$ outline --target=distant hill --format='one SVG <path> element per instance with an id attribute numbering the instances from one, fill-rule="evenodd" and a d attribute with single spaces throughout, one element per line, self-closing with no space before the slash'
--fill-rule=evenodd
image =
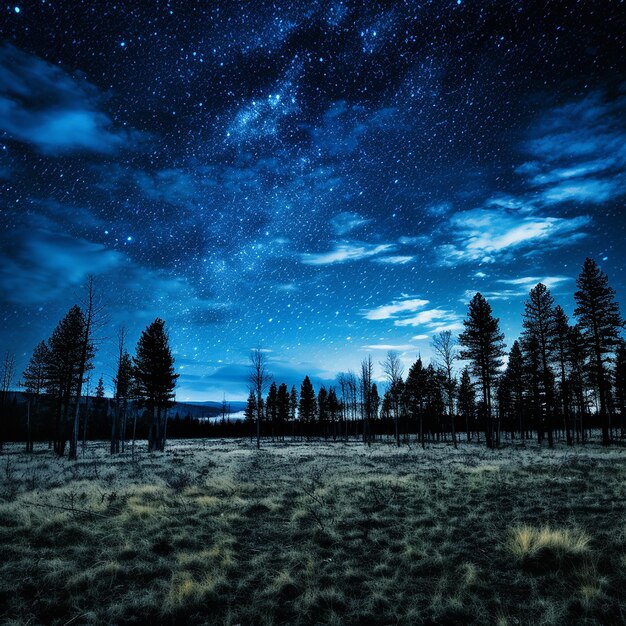
<path id="1" fill-rule="evenodd" d="M 222 413 L 222 402 L 212 401 L 206 401 L 204 402 L 176 402 L 173 407 L 169 409 L 169 415 L 172 419 L 177 413 L 181 417 L 191 416 L 193 418 L 212 418 L 221 417 Z M 238 401 L 227 402 L 227 409 L 233 419 L 241 419 L 242 413 L 246 406 L 246 402 Z M 8 395 L 8 400 L 21 404 L 26 402 L 27 398 L 24 392 L 20 391 L 11 391 Z M 89 404 L 93 402 L 95 396 L 89 396 Z M 113 398 L 106 398 L 110 403 Z"/>

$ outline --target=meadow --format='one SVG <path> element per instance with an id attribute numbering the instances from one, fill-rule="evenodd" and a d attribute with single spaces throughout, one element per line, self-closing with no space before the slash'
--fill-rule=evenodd
<path id="1" fill-rule="evenodd" d="M 614 624 L 626 622 L 626 450 L 591 444 L 570 448 L 560 442 L 553 451 L 533 443 L 493 450 L 474 444 L 420 446 L 379 443 L 368 447 L 359 442 L 266 442 L 258 452 L 249 440 L 170 441 L 164 453 L 108 456 L 106 442 L 91 442 L 77 462 L 58 459 L 41 443 L 30 456 L 13 443 L 0 458 L 0 622 L 8 624 L 260 624 Z"/>

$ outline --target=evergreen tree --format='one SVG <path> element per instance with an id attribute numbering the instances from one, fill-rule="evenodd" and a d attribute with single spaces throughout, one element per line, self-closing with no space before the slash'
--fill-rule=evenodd
<path id="1" fill-rule="evenodd" d="M 501 366 L 504 353 L 504 335 L 500 332 L 499 319 L 493 316 L 491 307 L 487 301 L 480 293 L 476 293 L 469 304 L 468 315 L 464 323 L 465 328 L 459 337 L 459 343 L 462 348 L 460 358 L 470 361 L 470 365 L 473 373 L 478 379 L 482 387 L 483 405 L 483 410 L 485 414 L 487 443 L 488 447 L 493 447 L 492 390 L 493 385 L 497 377 L 498 370 Z"/>
<path id="2" fill-rule="evenodd" d="M 54 441 L 54 451 L 59 456 L 63 456 L 68 437 L 68 422 L 71 403 L 75 398 L 82 383 L 81 374 L 90 369 L 94 354 L 92 346 L 88 346 L 85 367 L 81 369 L 86 325 L 86 320 L 80 307 L 74 305 L 53 331 L 48 343 L 48 361 L 46 369 L 46 391 L 55 398 Z"/>
<path id="3" fill-rule="evenodd" d="M 563 422 L 563 427 L 568 445 L 572 445 L 573 441 L 570 420 L 570 413 L 571 397 L 570 386 L 567 374 L 567 363 L 569 328 L 569 321 L 567 316 L 561 306 L 557 305 L 554 310 L 554 333 L 553 346 L 555 359 L 558 367 L 559 377 L 559 393 L 561 409 L 561 415 Z"/>
<path id="4" fill-rule="evenodd" d="M 111 442 L 111 454 L 120 452 L 120 440 L 123 453 L 126 436 L 126 424 L 128 404 L 131 395 L 133 371 L 131 358 L 128 352 L 122 349 L 118 363 L 117 375 L 114 379 L 115 393 L 115 420 L 113 424 Z"/>
<path id="5" fill-rule="evenodd" d="M 331 422 L 332 427 L 333 439 L 337 438 L 336 437 L 336 428 L 337 422 L 339 418 L 341 410 L 341 406 L 337 396 L 335 388 L 331 387 L 328 392 L 327 407 L 329 418 Z"/>
<path id="6" fill-rule="evenodd" d="M 277 387 L 275 382 L 271 382 L 266 400 L 265 412 L 266 410 L 266 420 L 270 423 L 271 427 L 272 439 L 275 435 L 275 431 L 277 418 Z"/>
<path id="7" fill-rule="evenodd" d="M 616 353 L 615 366 L 615 394 L 618 408 L 620 413 L 621 431 L 621 437 L 625 435 L 626 426 L 625 422 L 626 418 L 626 341 L 620 340 Z"/>
<path id="8" fill-rule="evenodd" d="M 292 385 L 289 398 L 289 420 L 293 422 L 296 420 L 297 415 L 298 401 L 299 403 L 298 394 L 295 385 Z"/>
<path id="9" fill-rule="evenodd" d="M 607 276 L 597 265 L 594 260 L 587 258 L 584 262 L 582 270 L 576 281 L 577 289 L 574 295 L 577 307 L 573 313 L 578 319 L 585 345 L 591 358 L 591 364 L 598 390 L 600 405 L 600 416 L 602 427 L 602 440 L 604 445 L 610 444 L 609 419 L 607 404 L 609 389 L 606 367 L 618 343 L 619 333 L 623 323 L 613 288 L 609 285 Z"/>
<path id="10" fill-rule="evenodd" d="M 41 397 L 45 391 L 47 366 L 49 359 L 49 351 L 45 341 L 42 340 L 35 348 L 27 366 L 22 375 L 24 388 L 29 400 L 29 404 L 27 416 L 26 435 L 26 452 L 33 452 L 33 430 L 37 427 L 41 401 Z"/>
<path id="11" fill-rule="evenodd" d="M 244 411 L 244 417 L 245 421 L 250 427 L 250 434 L 251 440 L 253 435 L 253 428 L 257 411 L 257 406 L 256 399 L 254 391 L 250 390 L 245 410 Z"/>
<path id="12" fill-rule="evenodd" d="M 101 425 L 105 421 L 107 412 L 106 407 L 105 389 L 102 375 L 100 376 L 95 392 L 94 414 L 95 414 L 96 431 L 99 432 L 102 430 Z"/>
<path id="13" fill-rule="evenodd" d="M 404 403 L 410 419 L 419 424 L 419 441 L 425 448 L 424 431 L 424 407 L 426 395 L 427 383 L 427 375 L 421 359 L 420 357 L 409 369 L 405 383 L 404 390 Z"/>
<path id="14" fill-rule="evenodd" d="M 308 376 L 305 377 L 301 385 L 298 412 L 300 421 L 305 424 L 309 424 L 315 421 L 317 409 L 316 397 L 314 389 Z"/>
<path id="15" fill-rule="evenodd" d="M 529 297 L 525 304 L 523 319 L 524 332 L 522 344 L 525 350 L 532 340 L 534 349 L 538 350 L 538 357 L 536 365 L 538 366 L 538 381 L 541 387 L 540 392 L 543 399 L 541 407 L 537 407 L 542 413 L 535 418 L 544 421 L 548 436 L 548 446 L 553 448 L 553 425 L 552 421 L 554 388 L 553 390 L 554 374 L 550 365 L 556 340 L 556 324 L 554 306 L 554 300 L 550 292 L 544 284 L 538 283 L 529 293 Z"/>
<path id="16" fill-rule="evenodd" d="M 567 354 L 567 358 L 569 373 L 569 386 L 573 403 L 575 400 L 577 416 L 575 422 L 576 442 L 585 441 L 585 420 L 588 404 L 585 392 L 586 386 L 586 370 L 587 358 L 585 342 L 584 338 L 579 326 L 575 325 L 570 327 L 568 334 Z"/>
<path id="17" fill-rule="evenodd" d="M 285 383 L 283 383 L 278 387 L 277 396 L 277 427 L 279 436 L 284 440 L 285 423 L 289 420 L 290 404 L 289 392 Z"/>
<path id="18" fill-rule="evenodd" d="M 165 322 L 157 317 L 142 333 L 138 342 L 136 350 L 136 355 L 133 359 L 134 376 L 136 383 L 136 392 L 139 404 L 147 409 L 149 414 L 149 423 L 148 446 L 149 451 L 164 451 L 166 439 L 167 417 L 165 410 L 170 407 L 175 396 L 174 389 L 179 375 L 175 372 L 174 361 L 169 344 L 169 338 L 165 328 Z"/>
<path id="19" fill-rule="evenodd" d="M 512 417 L 517 418 L 520 438 L 523 442 L 525 438 L 524 411 L 525 413 L 524 400 L 524 363 L 522 351 L 519 343 L 516 339 L 513 344 L 509 353 L 509 358 L 504 377 L 508 386 L 510 397 L 510 406 Z"/>
<path id="20" fill-rule="evenodd" d="M 461 374 L 458 396 L 458 402 L 459 414 L 465 420 L 467 441 L 471 442 L 471 426 L 474 423 L 476 411 L 476 397 L 474 386 L 471 381 L 469 369 L 465 367 Z"/>
<path id="21" fill-rule="evenodd" d="M 319 391 L 317 396 L 318 408 L 318 417 L 319 421 L 326 421 L 328 418 L 327 403 L 328 393 L 324 385 L 322 385 Z"/>

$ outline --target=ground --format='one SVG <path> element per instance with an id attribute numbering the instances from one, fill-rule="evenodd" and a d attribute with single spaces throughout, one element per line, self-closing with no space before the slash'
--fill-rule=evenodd
<path id="1" fill-rule="evenodd" d="M 32 456 L 11 444 L 0 458 L 0 622 L 11 624 L 155 623 L 268 624 L 620 624 L 626 619 L 626 450 L 593 445 L 549 450 L 533 444 L 492 451 L 476 444 L 396 447 L 390 441 L 367 447 L 358 442 L 267 442 L 259 452 L 248 440 L 195 441 L 170 442 L 165 453 L 148 454 L 143 443 L 135 461 L 129 453 L 110 458 L 105 442 L 92 442 L 79 462 L 57 459 L 40 443 Z"/>

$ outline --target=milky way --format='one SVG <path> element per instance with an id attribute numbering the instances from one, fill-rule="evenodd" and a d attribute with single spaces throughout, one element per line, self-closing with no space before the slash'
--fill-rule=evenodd
<path id="1" fill-rule="evenodd" d="M 179 372 L 179 399 L 240 398 L 246 395 L 245 370 L 250 347 L 264 346 L 277 379 L 295 383 L 308 372 L 317 384 L 357 365 L 368 351 L 378 362 L 389 348 L 398 349 L 407 365 L 419 354 L 429 357 L 432 333 L 460 328 L 469 297 L 479 289 L 490 300 L 510 343 L 519 334 L 524 297 L 531 285 L 542 280 L 571 315 L 574 280 L 586 255 L 594 257 L 607 272 L 625 309 L 626 149 L 626 10 L 622 2 L 451 2 L 147 2 L 33 2 L 2 6 L 0 62 L 1 303 L 0 348 L 15 351 L 22 367 L 35 345 L 81 295 L 85 276 L 92 272 L 107 308 L 94 375 L 111 382 L 116 327 L 125 323 L 132 341 L 157 314 L 167 321 Z"/>

